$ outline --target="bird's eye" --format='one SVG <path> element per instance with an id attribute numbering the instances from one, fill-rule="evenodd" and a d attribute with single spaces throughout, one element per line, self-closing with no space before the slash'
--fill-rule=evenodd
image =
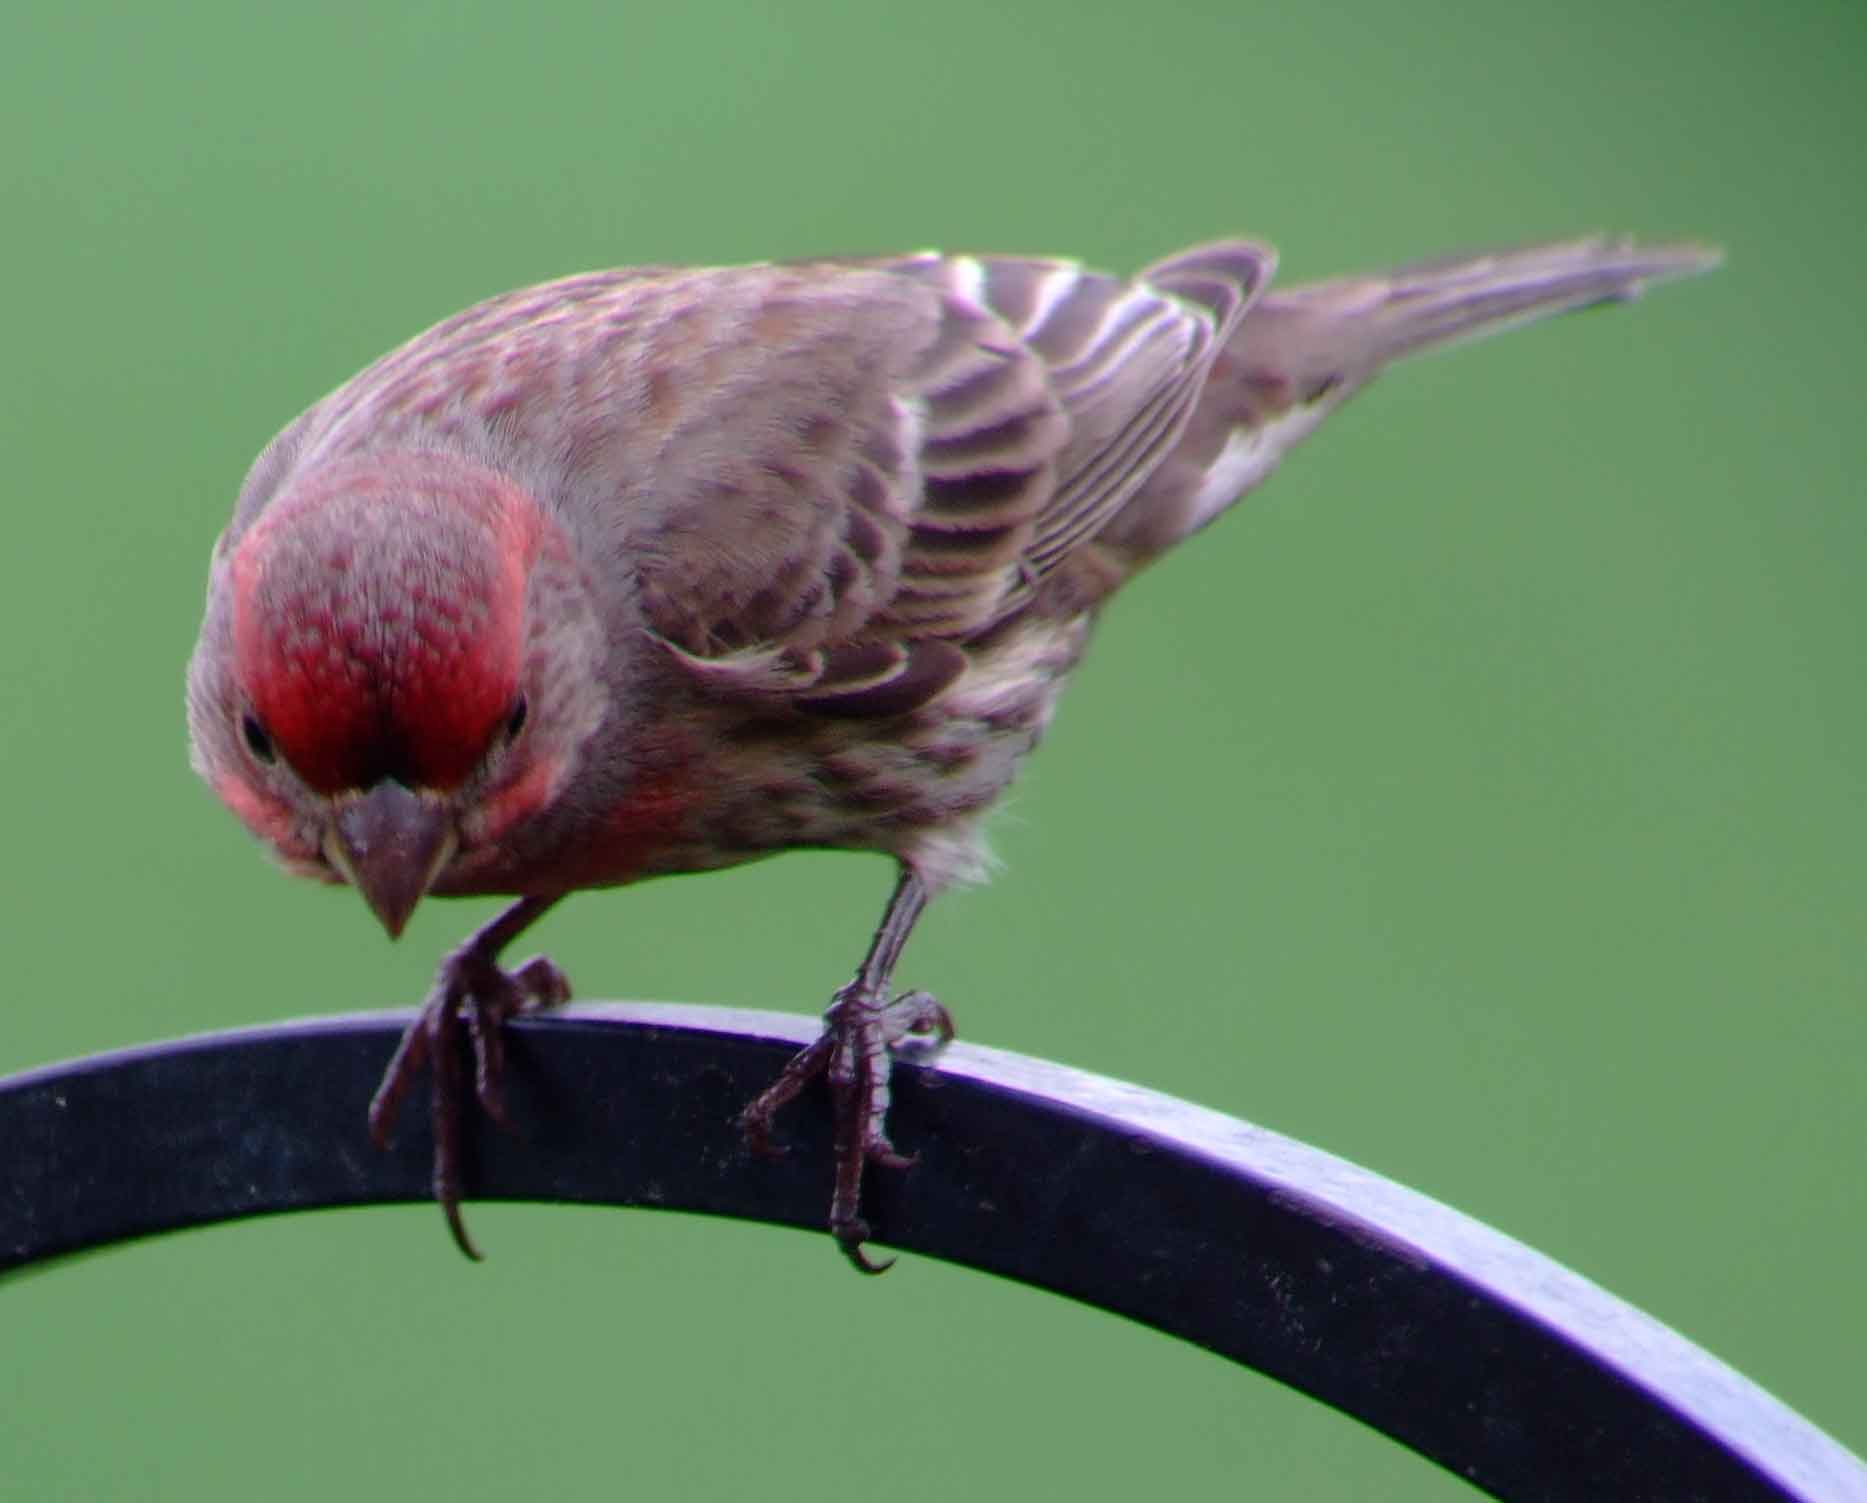
<path id="1" fill-rule="evenodd" d="M 507 742 L 515 741 L 525 727 L 529 713 L 527 697 L 521 693 L 516 699 L 505 722 L 504 732 Z"/>
<path id="2" fill-rule="evenodd" d="M 248 750 L 257 761 L 269 765 L 276 761 L 276 753 L 272 740 L 257 716 L 249 712 L 242 716 L 241 731 Z"/>

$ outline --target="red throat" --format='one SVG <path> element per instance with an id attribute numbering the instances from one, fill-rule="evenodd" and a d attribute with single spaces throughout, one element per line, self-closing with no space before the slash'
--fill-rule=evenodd
<path id="1" fill-rule="evenodd" d="M 318 483 L 276 505 L 241 541 L 233 561 L 236 671 L 266 732 L 300 777 L 321 793 L 372 786 L 387 776 L 412 787 L 453 788 L 471 774 L 514 705 L 524 655 L 526 581 L 543 521 L 530 498 L 492 474 L 428 456 L 373 457 L 318 474 Z"/>

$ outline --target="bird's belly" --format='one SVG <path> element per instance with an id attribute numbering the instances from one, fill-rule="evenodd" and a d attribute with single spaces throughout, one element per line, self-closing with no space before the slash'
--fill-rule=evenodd
<path id="1" fill-rule="evenodd" d="M 743 718 L 718 739 L 732 748 L 715 767 L 715 787 L 730 792 L 701 806 L 701 846 L 745 860 L 783 849 L 813 847 L 884 851 L 908 860 L 945 834 L 968 831 L 1003 792 L 1048 725 L 1064 676 L 1080 655 L 1089 624 L 1085 621 L 1057 623 L 975 651 L 966 672 L 939 698 L 904 715 L 873 720 L 820 718 L 788 713 L 781 717 Z"/>

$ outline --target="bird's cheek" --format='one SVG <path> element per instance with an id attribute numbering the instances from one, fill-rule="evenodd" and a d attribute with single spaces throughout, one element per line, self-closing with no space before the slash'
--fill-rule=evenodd
<path id="1" fill-rule="evenodd" d="M 467 844 L 476 846 L 496 843 L 515 826 L 548 806 L 556 795 L 562 782 L 564 763 L 558 759 L 537 758 L 529 762 L 514 779 L 489 794 L 463 822 L 463 835 Z"/>
<path id="2" fill-rule="evenodd" d="M 318 862 L 317 846 L 302 836 L 291 807 L 235 775 L 220 777 L 214 784 L 216 794 L 255 836 L 269 845 L 289 865 Z"/>

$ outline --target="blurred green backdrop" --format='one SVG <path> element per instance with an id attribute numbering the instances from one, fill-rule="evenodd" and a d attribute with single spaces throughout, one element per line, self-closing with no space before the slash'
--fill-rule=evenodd
<path id="1" fill-rule="evenodd" d="M 935 909 L 901 973 L 954 1003 L 967 1036 L 1129 1077 L 1315 1141 L 1488 1219 L 1676 1325 L 1858 1449 L 1867 1448 L 1860 1247 L 1867 1230 L 1864 616 L 1867 540 L 1857 438 L 1867 23 L 1853 0 L 1774 7 L 1581 0 L 1542 12 L 1477 4 L 990 3 L 637 7 L 604 4 L 11 7 L 0 27 L 0 180 L 9 325 L 0 393 L 11 539 L 0 603 L 4 1070 L 214 1026 L 415 1001 L 439 953 L 485 908 L 433 903 L 393 949 L 354 899 L 280 879 L 186 770 L 179 693 L 211 543 L 249 459 L 290 416 L 394 342 L 485 293 L 595 265 L 946 245 L 1073 253 L 1116 268 L 1228 231 L 1273 239 L 1291 276 L 1325 275 L 1462 246 L 1610 226 L 1724 241 L 1728 269 L 1645 302 L 1404 369 L 1354 405 L 1256 500 L 1125 596 L 995 835 L 1006 874 Z M 852 1278 L 822 1239 L 664 1214 L 483 1206 L 473 1220 L 492 1261 L 468 1268 L 425 1208 L 278 1219 L 129 1247 L 0 1286 L 0 1465 L 16 1498 L 819 1497 L 854 1484 L 893 1496 L 1469 1497 L 1464 1485 L 1288 1391 L 1122 1322 L 918 1258 L 876 1284 Z M 816 1009 L 857 958 L 889 883 L 881 862 L 823 856 L 569 903 L 543 934 L 585 993 Z"/>

